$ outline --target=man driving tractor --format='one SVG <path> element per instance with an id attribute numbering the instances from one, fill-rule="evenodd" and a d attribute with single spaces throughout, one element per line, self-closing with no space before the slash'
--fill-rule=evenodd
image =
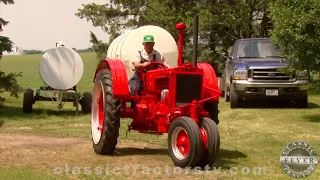
<path id="1" fill-rule="evenodd" d="M 134 67 L 135 71 L 133 76 L 129 81 L 130 90 L 130 94 L 133 96 L 137 94 L 137 95 L 141 95 L 143 84 L 140 79 L 139 74 L 137 71 L 143 67 L 144 67 L 150 64 L 150 62 L 160 62 L 169 67 L 165 60 L 165 59 L 162 54 L 158 51 L 154 49 L 155 42 L 154 40 L 154 36 L 149 34 L 148 34 L 143 37 L 143 43 L 142 43 L 144 47 L 142 51 L 138 51 L 137 56 L 134 57 L 134 60 L 132 64 Z M 132 107 L 133 105 L 135 103 L 132 103 Z"/>

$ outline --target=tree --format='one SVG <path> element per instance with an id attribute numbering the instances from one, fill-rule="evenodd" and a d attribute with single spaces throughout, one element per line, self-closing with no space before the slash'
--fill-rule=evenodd
<path id="1" fill-rule="evenodd" d="M 319 72 L 320 68 L 320 21 L 318 17 L 320 13 L 320 1 L 316 0 L 282 0 L 280 1 L 276 1 L 270 5 L 270 16 L 275 27 L 271 31 L 271 37 L 275 46 L 284 57 L 286 57 L 286 60 L 289 64 L 289 68 L 292 69 L 302 70 L 307 69 L 311 71 L 315 71 Z"/>
<path id="2" fill-rule="evenodd" d="M 19 86 L 16 79 L 16 78 L 22 74 L 10 73 L 6 75 L 4 72 L 0 71 L 0 93 L 6 92 L 4 91 L 10 92 L 10 95 L 17 98 L 19 97 L 18 94 L 22 91 L 22 87 Z M 3 54 L 1 53 L 4 51 L 10 52 L 12 51 L 13 43 L 8 37 L 0 36 L 0 61 L 1 59 Z M 2 32 L 2 27 L 8 24 L 10 22 L 3 20 L 5 19 L 0 18 L 0 27 Z M 10 4 L 14 4 L 14 1 L 12 0 L 1 0 L 1 2 L 5 4 L 5 5 Z M 2 107 L 3 106 L 4 98 L 0 97 L 0 107 Z"/>
<path id="3" fill-rule="evenodd" d="M 185 42 L 184 55 L 186 61 L 190 61 L 192 56 L 192 48 L 193 18 L 196 14 L 200 15 L 199 20 L 199 61 L 206 61 L 212 64 L 217 64 L 218 55 L 221 51 L 226 52 L 236 39 L 250 37 L 268 37 L 268 31 L 271 27 L 267 9 L 269 3 L 273 0 L 213 0 L 121 0 L 111 0 L 109 4 L 99 5 L 93 3 L 84 5 L 76 15 L 82 19 L 85 18 L 95 26 L 100 27 L 107 33 L 111 35 L 110 41 L 104 44 L 96 39 L 92 40 L 96 52 L 99 51 L 106 51 L 110 42 L 120 34 L 123 29 L 134 28 L 145 25 L 156 25 L 165 29 L 177 39 L 177 31 L 175 28 L 176 23 L 183 22 L 188 26 L 185 32 Z M 101 56 L 103 52 L 98 52 Z"/>

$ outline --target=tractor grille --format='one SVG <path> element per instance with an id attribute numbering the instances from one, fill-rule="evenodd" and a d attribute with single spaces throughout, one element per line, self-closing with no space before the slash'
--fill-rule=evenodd
<path id="1" fill-rule="evenodd" d="M 254 81 L 288 81 L 293 79 L 294 78 L 293 76 L 283 72 L 280 72 L 280 70 L 273 68 L 271 69 L 249 69 L 248 72 L 248 78 L 252 79 Z"/>
<path id="2" fill-rule="evenodd" d="M 200 75 L 193 75 L 177 74 L 176 79 L 176 101 L 177 107 L 185 104 L 190 103 L 195 99 L 200 100 L 201 96 L 202 80 L 202 76 Z"/>

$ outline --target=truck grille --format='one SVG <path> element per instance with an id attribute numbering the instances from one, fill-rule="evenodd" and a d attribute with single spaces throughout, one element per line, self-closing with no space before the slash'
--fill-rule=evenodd
<path id="1" fill-rule="evenodd" d="M 288 81 L 293 79 L 294 78 L 293 76 L 283 72 L 281 72 L 277 69 L 273 69 L 275 68 L 271 69 L 249 69 L 248 76 L 250 79 L 254 80 L 258 80 L 279 81 Z"/>
<path id="2" fill-rule="evenodd" d="M 185 104 L 190 103 L 195 99 L 200 100 L 201 96 L 202 80 L 202 76 L 200 75 L 191 75 L 181 74 L 177 74 L 176 79 L 176 105 L 177 107 Z"/>

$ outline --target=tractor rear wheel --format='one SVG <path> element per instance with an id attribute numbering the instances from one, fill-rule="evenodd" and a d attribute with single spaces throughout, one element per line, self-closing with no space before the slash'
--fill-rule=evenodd
<path id="1" fill-rule="evenodd" d="M 201 127 L 200 130 L 203 142 L 203 154 L 201 159 L 198 164 L 198 166 L 202 167 L 202 168 L 208 165 L 210 168 L 216 160 L 220 149 L 220 137 L 217 125 L 214 121 L 209 118 L 206 117 L 202 119 Z"/>
<path id="2" fill-rule="evenodd" d="M 219 112 L 218 106 L 218 102 L 212 103 L 214 102 L 207 102 L 209 103 L 204 103 L 204 105 L 203 106 L 206 111 L 209 112 L 210 117 L 218 126 L 219 122 L 219 115 L 218 117 L 220 110 Z"/>
<path id="3" fill-rule="evenodd" d="M 88 92 L 85 92 L 83 95 L 83 96 L 80 101 L 81 107 L 81 109 L 84 114 L 88 114 L 91 113 L 91 108 L 92 98 L 92 94 Z"/>
<path id="4" fill-rule="evenodd" d="M 34 103 L 34 91 L 31 89 L 26 89 L 24 93 L 23 102 L 23 112 L 28 113 L 32 113 L 32 109 L 33 111 L 32 107 Z"/>
<path id="5" fill-rule="evenodd" d="M 202 155 L 202 142 L 199 128 L 193 119 L 185 116 L 176 118 L 170 126 L 168 133 L 168 146 L 169 154 L 174 164 L 182 168 L 189 167 L 194 167 L 200 159 Z"/>
<path id="6" fill-rule="evenodd" d="M 117 144 L 117 140 L 119 135 L 120 121 L 120 109 L 121 105 L 120 100 L 114 98 L 113 94 L 112 75 L 109 69 L 100 71 L 94 86 L 94 90 L 92 102 L 92 114 L 91 118 L 92 134 L 93 146 L 94 150 L 97 154 L 110 155 L 114 152 Z"/>

